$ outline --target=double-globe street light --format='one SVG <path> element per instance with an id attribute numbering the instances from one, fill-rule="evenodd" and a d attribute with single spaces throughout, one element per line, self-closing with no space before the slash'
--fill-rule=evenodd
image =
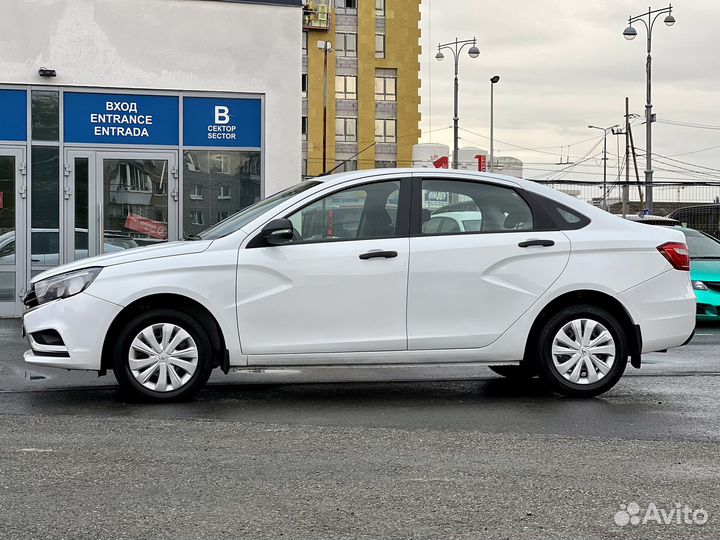
<path id="1" fill-rule="evenodd" d="M 443 50 L 448 50 L 452 52 L 454 59 L 454 115 L 453 119 L 454 133 L 454 143 L 453 168 L 457 169 L 458 165 L 459 151 L 458 152 L 459 132 L 458 99 L 459 82 L 458 77 L 458 67 L 460 54 L 465 47 L 469 45 L 468 55 L 473 59 L 478 57 L 480 53 L 479 49 L 476 44 L 476 38 L 469 40 L 457 40 L 457 37 L 455 41 L 443 44 L 438 44 L 438 51 L 436 55 L 437 60 L 442 61 L 444 58 Z"/>
<path id="2" fill-rule="evenodd" d="M 657 19 L 663 14 L 667 14 L 663 21 L 667 26 L 671 26 L 676 22 L 672 12 L 672 6 L 670 5 L 666 8 L 651 10 L 649 7 L 647 12 L 636 16 L 629 16 L 629 25 L 623 32 L 623 36 L 628 40 L 632 40 L 637 36 L 637 32 L 633 25 L 636 22 L 642 22 L 646 29 L 647 33 L 646 88 L 646 165 L 645 176 L 647 209 L 652 215 L 653 207 L 653 199 L 652 180 L 653 176 L 652 163 L 652 123 L 655 117 L 652 113 L 651 92 L 651 44 L 653 27 Z"/>

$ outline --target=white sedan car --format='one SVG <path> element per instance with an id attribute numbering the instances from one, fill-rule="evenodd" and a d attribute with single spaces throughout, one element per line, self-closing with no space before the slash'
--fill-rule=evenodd
<path id="1" fill-rule="evenodd" d="M 304 182 L 250 206 L 190 240 L 152 246 L 77 261 L 36 276 L 25 302 L 29 308 L 22 321 L 32 349 L 24 354 L 28 364 L 101 372 L 112 369 L 123 389 L 156 401 L 189 397 L 204 385 L 213 369 L 259 371 L 324 367 L 421 366 L 434 367 L 486 365 L 507 376 L 540 376 L 554 391 L 571 396 L 592 396 L 609 390 L 623 374 L 628 361 L 640 368 L 641 354 L 679 346 L 690 340 L 695 324 L 695 298 L 690 284 L 688 251 L 682 232 L 631 223 L 571 197 L 531 182 L 490 174 L 428 169 L 386 169 L 346 173 Z M 428 231 L 424 224 L 435 215 L 475 211 L 482 225 L 453 231 Z"/>

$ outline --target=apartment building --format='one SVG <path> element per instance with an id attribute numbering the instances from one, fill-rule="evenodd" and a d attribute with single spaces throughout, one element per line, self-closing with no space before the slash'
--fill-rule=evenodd
<path id="1" fill-rule="evenodd" d="M 418 143 L 420 115 L 419 78 L 420 0 L 309 0 L 303 6 L 302 137 L 302 172 L 304 176 L 315 176 L 331 170 L 340 171 L 380 167 L 411 166 L 413 144 Z"/>

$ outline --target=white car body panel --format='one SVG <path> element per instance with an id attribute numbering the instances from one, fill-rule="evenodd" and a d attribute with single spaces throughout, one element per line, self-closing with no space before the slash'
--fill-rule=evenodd
<path id="1" fill-rule="evenodd" d="M 238 326 L 244 353 L 249 355 L 262 354 L 286 354 L 383 351 L 403 350 L 407 347 L 406 324 L 407 282 L 409 243 L 407 238 L 339 242 L 312 243 L 275 247 L 265 247 L 241 250 L 238 259 L 237 306 Z M 360 260 L 359 255 L 373 250 L 392 250 L 398 253 L 397 258 Z"/>
<path id="2" fill-rule="evenodd" d="M 418 237 L 410 239 L 410 268 L 408 290 L 408 346 L 410 350 L 472 348 L 486 347 L 501 335 L 547 291 L 564 270 L 570 256 L 570 242 L 562 231 L 539 232 L 516 232 Z M 538 238 L 553 240 L 555 246 L 519 248 L 518 242 Z"/>
<path id="3" fill-rule="evenodd" d="M 555 298 L 580 290 L 595 291 L 618 299 L 642 332 L 644 353 L 680 345 L 691 335 L 695 320 L 695 300 L 687 272 L 675 270 L 657 251 L 657 246 L 670 241 L 684 242 L 683 233 L 664 228 L 653 228 L 618 218 L 569 196 L 530 182 L 496 175 L 443 170 L 401 170 L 361 171 L 333 176 L 249 222 L 240 230 L 212 241 L 178 242 L 129 250 L 83 260 L 45 272 L 32 281 L 92 266 L 104 267 L 85 293 L 32 308 L 23 316 L 26 332 L 55 328 L 68 346 L 68 359 L 26 354 L 28 363 L 74 369 L 101 369 L 101 348 L 109 325 L 125 306 L 152 294 L 172 294 L 190 298 L 206 308 L 215 318 L 223 335 L 232 366 L 389 365 L 460 363 L 512 363 L 522 360 L 529 331 L 541 311 Z M 373 180 L 406 178 L 410 176 L 486 180 L 550 197 L 590 218 L 591 224 L 576 230 L 491 233 L 332 242 L 246 249 L 247 243 L 272 219 L 284 216 L 324 194 Z M 517 248 L 518 241 L 545 237 L 556 242 L 552 248 Z M 372 249 L 398 251 L 396 258 L 359 260 L 358 255 Z M 438 298 L 439 288 L 449 293 L 447 298 Z"/>

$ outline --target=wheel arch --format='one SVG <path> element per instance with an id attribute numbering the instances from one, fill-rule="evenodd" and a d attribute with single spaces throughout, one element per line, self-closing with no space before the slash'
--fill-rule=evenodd
<path id="1" fill-rule="evenodd" d="M 207 308 L 197 301 L 182 295 L 170 293 L 161 293 L 143 297 L 134 301 L 126 306 L 115 318 L 108 328 L 103 344 L 101 360 L 101 372 L 112 368 L 112 349 L 121 330 L 136 314 L 153 309 L 174 309 L 193 317 L 203 326 L 207 333 L 213 349 L 213 368 L 220 366 L 225 372 L 229 367 L 228 353 L 226 347 L 226 342 L 221 328 L 217 320 Z"/>
<path id="2" fill-rule="evenodd" d="M 588 304 L 604 309 L 617 318 L 621 325 L 627 329 L 627 337 L 631 365 L 636 368 L 641 367 L 642 335 L 640 326 L 635 323 L 625 306 L 616 298 L 606 293 L 595 290 L 584 289 L 565 293 L 553 299 L 542 309 L 535 319 L 530 330 L 524 353 L 524 360 L 530 361 L 535 350 L 538 337 L 545 322 L 553 315 L 562 309 L 573 305 Z"/>

